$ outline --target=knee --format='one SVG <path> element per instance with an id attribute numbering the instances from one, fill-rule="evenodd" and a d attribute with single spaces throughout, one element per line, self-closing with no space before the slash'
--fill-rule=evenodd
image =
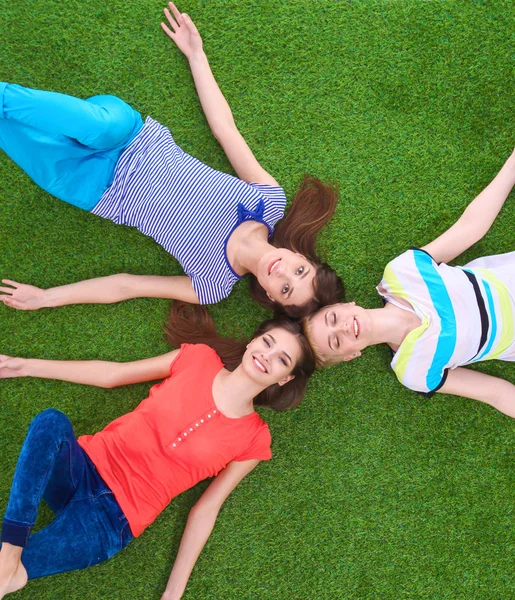
<path id="1" fill-rule="evenodd" d="M 98 107 L 98 129 L 96 133 L 95 145 L 102 149 L 107 149 L 114 148 L 130 140 L 143 124 L 140 114 L 122 100 L 114 96 L 106 95 L 90 97 L 87 102 Z"/>
<path id="2" fill-rule="evenodd" d="M 50 432 L 54 435 L 63 431 L 70 429 L 71 425 L 68 417 L 57 409 L 49 408 L 40 413 L 34 417 L 29 428 L 29 432 L 36 432 L 39 434 L 45 432 Z"/>

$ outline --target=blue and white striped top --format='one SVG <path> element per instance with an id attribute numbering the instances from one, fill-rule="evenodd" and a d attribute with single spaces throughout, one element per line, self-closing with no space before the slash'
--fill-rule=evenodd
<path id="1" fill-rule="evenodd" d="M 515 361 L 515 252 L 476 259 L 462 267 L 435 262 L 429 254 L 419 249 L 412 249 L 405 252 L 390 262 L 385 269 L 382 281 L 377 289 L 383 298 L 406 310 L 414 312 L 421 319 L 421 325 L 409 333 L 403 341 L 394 356 L 391 365 L 400 382 L 411 389 L 425 393 L 437 391 L 445 382 L 448 370 L 480 361 L 494 359 Z"/>
<path id="2" fill-rule="evenodd" d="M 178 260 L 185 272 L 192 280 L 193 286 L 201 304 L 215 303 L 229 295 L 234 284 L 241 278 L 231 268 L 226 255 L 226 244 L 233 230 L 245 220 L 256 220 L 265 224 L 272 235 L 274 225 L 285 214 L 286 198 L 282 187 L 245 182 L 231 175 L 214 170 L 186 153 L 177 145 L 168 129 L 147 116 L 144 127 L 124 151 L 117 163 L 113 182 L 91 212 L 117 223 L 132 226 L 153 239 Z"/>

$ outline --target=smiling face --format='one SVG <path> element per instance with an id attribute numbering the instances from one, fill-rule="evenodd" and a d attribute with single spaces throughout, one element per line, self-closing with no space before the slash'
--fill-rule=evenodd
<path id="1" fill-rule="evenodd" d="M 309 340 L 317 350 L 317 354 L 332 364 L 338 362 L 351 360 L 360 356 L 362 350 L 371 344 L 371 322 L 366 310 L 352 303 L 340 303 L 320 309 L 316 314 L 309 318 Z"/>
<path id="2" fill-rule="evenodd" d="M 317 269 L 303 256 L 284 248 L 278 248 L 263 255 L 258 264 L 257 275 L 258 282 L 265 290 L 269 298 L 279 304 L 286 306 L 293 305 L 302 306 L 314 298 L 313 280 Z"/>
<path id="3" fill-rule="evenodd" d="M 283 385 L 294 378 L 291 374 L 301 356 L 301 348 L 297 336 L 281 328 L 276 327 L 253 339 L 248 345 L 242 360 L 242 366 L 251 379 L 266 387 L 277 383 Z"/>

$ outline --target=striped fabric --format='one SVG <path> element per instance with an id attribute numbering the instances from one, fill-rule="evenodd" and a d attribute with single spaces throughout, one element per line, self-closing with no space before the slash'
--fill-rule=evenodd
<path id="1" fill-rule="evenodd" d="M 387 265 L 381 282 L 377 289 L 383 298 L 406 310 L 413 310 L 421 320 L 421 325 L 406 336 L 391 362 L 391 366 L 402 384 L 415 391 L 430 393 L 439 389 L 445 381 L 447 370 L 479 361 L 497 358 L 503 360 L 515 361 L 515 252 L 478 259 L 462 267 L 455 267 L 436 263 L 428 253 L 415 249 L 406 252 L 396 258 Z"/>
<path id="2" fill-rule="evenodd" d="M 187 275 L 191 278 L 196 294 L 202 304 L 214 303 L 226 297 L 240 278 L 229 265 L 226 255 L 226 243 L 233 230 L 245 220 L 253 219 L 264 223 L 272 234 L 274 225 L 284 214 L 286 199 L 282 188 L 261 184 L 247 183 L 228 174 L 216 171 L 184 152 L 178 147 L 168 129 L 148 117 L 142 130 L 122 154 L 116 166 L 114 180 L 92 212 L 116 223 L 132 226 L 153 239 L 178 260 Z"/>

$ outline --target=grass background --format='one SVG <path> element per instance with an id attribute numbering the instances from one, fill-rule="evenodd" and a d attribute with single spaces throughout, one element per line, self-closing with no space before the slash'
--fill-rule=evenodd
<path id="1" fill-rule="evenodd" d="M 179 8 L 189 12 L 201 32 L 215 74 L 232 108 L 240 129 L 264 167 L 280 181 L 291 198 L 304 171 L 338 183 L 342 192 L 337 214 L 321 238 L 320 249 L 346 280 L 348 297 L 372 308 L 381 305 L 374 289 L 387 262 L 409 246 L 425 244 L 453 223 L 470 200 L 491 180 L 515 144 L 514 80 L 515 6 L 510 1 L 316 1 L 189 0 Z M 485 405 L 440 394 L 429 401 L 401 387 L 388 367 L 388 350 L 371 347 L 360 360 L 316 374 L 302 406 L 286 414 L 262 411 L 272 430 L 274 461 L 261 465 L 228 499 L 213 533 L 196 566 L 184 597 L 190 599 L 506 599 L 515 597 L 514 550 L 515 422 Z M 204 120 L 185 59 L 160 31 L 161 1 L 43 0 L 37 3 L 4 2 L 0 14 L 0 71 L 6 81 L 83 96 L 112 92 L 169 127 L 182 148 L 219 170 L 231 169 Z M 58 201 L 37 188 L 12 162 L 0 155 L 0 276 L 45 287 L 117 272 L 180 274 L 179 265 L 150 239 Z M 161 332 L 169 307 L 169 301 L 142 299 L 110 306 L 77 306 L 23 313 L 0 306 L 0 353 L 66 359 L 134 360 L 167 351 Z M 149 530 L 113 560 L 94 568 L 32 582 L 15 597 L 22 599 L 158 599 L 165 586 L 188 512 L 206 485 L 202 484 L 178 497 Z M 19 449 L 31 418 L 48 406 L 68 413 L 78 434 L 95 432 L 146 397 L 149 383 L 107 391 L 44 380 L 5 380 L 0 385 L 0 504 L 4 511 Z M 266 313 L 250 301 L 245 283 L 240 283 L 229 298 L 212 309 L 224 332 L 250 331 Z M 515 206 L 511 197 L 489 234 L 461 259 L 513 250 Z M 480 366 L 485 372 L 515 380 L 513 365 L 493 363 Z"/>

